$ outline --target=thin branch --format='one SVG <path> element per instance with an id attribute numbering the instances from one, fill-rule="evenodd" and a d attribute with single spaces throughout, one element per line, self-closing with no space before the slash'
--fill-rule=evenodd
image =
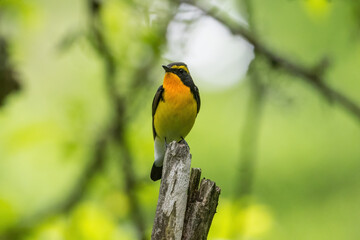
<path id="1" fill-rule="evenodd" d="M 250 81 L 247 82 L 250 84 L 250 91 L 247 109 L 245 116 L 245 121 L 242 127 L 241 144 L 240 149 L 242 149 L 239 159 L 238 174 L 236 174 L 236 180 L 237 184 L 234 190 L 236 199 L 241 200 L 236 202 L 240 210 L 245 212 L 241 216 L 241 224 L 239 227 L 237 234 L 242 237 L 247 227 L 249 221 L 249 217 L 246 213 L 244 210 L 248 208 L 252 200 L 251 196 L 253 191 L 254 179 L 255 179 L 258 142 L 260 129 L 262 121 L 262 117 L 266 94 L 266 86 L 261 81 L 258 72 L 257 60 L 254 60 L 250 67 L 249 73 Z"/>
<path id="2" fill-rule="evenodd" d="M 62 213 L 70 212 L 83 197 L 93 176 L 102 170 L 104 161 L 103 156 L 105 152 L 109 134 L 113 132 L 115 126 L 111 125 L 108 128 L 95 144 L 94 159 L 90 161 L 68 195 L 58 204 L 50 206 L 33 216 L 20 222 L 15 226 L 9 229 L 0 236 L 0 239 L 21 239 L 21 237 L 26 235 L 32 229 L 41 224 L 53 216 Z M 106 61 L 105 65 L 106 67 L 107 79 L 110 84 L 112 83 L 112 78 L 115 72 L 115 65 L 110 53 L 106 57 Z M 96 46 L 105 46 L 103 36 L 94 30 L 94 38 L 98 41 L 94 41 L 99 45 Z M 109 92 L 115 88 L 112 85 L 108 87 Z M 0 51 L 5 53 L 3 46 Z M 99 47 L 99 52 L 105 49 Z M 93 21 L 91 26 L 96 26 Z M 6 57 L 7 53 L 0 56 Z M 111 92 L 112 96 L 115 96 L 114 92 Z M 6 66 L 3 63 L 2 66 Z"/>
<path id="3" fill-rule="evenodd" d="M 58 204 L 47 207 L 37 214 L 27 219 L 25 219 L 12 228 L 9 229 L 1 235 L 0 234 L 0 239 L 22 239 L 22 237 L 27 235 L 28 232 L 40 225 L 52 217 L 58 214 L 70 212 L 73 208 L 83 197 L 85 193 L 88 188 L 90 181 L 96 173 L 100 172 L 103 168 L 104 162 L 103 156 L 105 152 L 106 141 L 105 138 L 101 138 L 95 145 L 94 159 L 90 161 L 70 192 L 63 201 Z"/>
<path id="4" fill-rule="evenodd" d="M 257 52 L 255 52 L 255 58 L 252 62 L 249 68 L 248 75 L 249 77 L 250 91 L 247 109 L 245 116 L 245 122 L 243 126 L 241 144 L 240 149 L 242 149 L 239 161 L 239 172 L 237 175 L 237 182 L 239 183 L 235 190 L 235 197 L 240 200 L 237 204 L 240 210 L 244 212 L 241 216 L 241 223 L 238 233 L 242 239 L 244 234 L 244 233 L 247 228 L 249 220 L 249 217 L 244 210 L 250 206 L 252 200 L 251 193 L 252 195 L 255 176 L 256 159 L 258 144 L 259 133 L 262 120 L 263 111 L 267 89 L 267 84 L 264 84 L 259 73 L 259 64 L 261 63 Z M 254 34 L 256 34 L 255 24 L 254 23 L 253 5 L 251 0 L 245 0 L 245 6 L 248 16 L 248 24 Z"/>
<path id="5" fill-rule="evenodd" d="M 329 101 L 337 103 L 341 107 L 360 121 L 360 106 L 353 100 L 344 94 L 338 91 L 327 84 L 323 76 L 324 71 L 327 65 L 325 60 L 313 68 L 307 68 L 284 57 L 271 50 L 264 44 L 257 39 L 250 31 L 240 24 L 232 20 L 228 17 L 220 16 L 217 8 L 209 9 L 204 7 L 197 2 L 193 1 L 183 1 L 181 2 L 191 4 L 200 9 L 207 15 L 215 19 L 229 29 L 232 34 L 241 36 L 254 46 L 255 50 L 258 54 L 262 55 L 271 63 L 273 67 L 281 68 L 286 72 L 292 75 L 297 76 L 312 86 Z"/>
<path id="6" fill-rule="evenodd" d="M 5 100 L 8 95 L 19 90 L 20 89 L 20 85 L 13 66 L 10 61 L 10 57 L 8 51 L 8 43 L 6 39 L 2 36 L 0 36 L 0 90 L 0 107 L 3 105 Z"/>
<path id="7" fill-rule="evenodd" d="M 236 186 L 235 193 L 237 198 L 242 198 L 250 195 L 252 191 L 253 182 L 254 176 L 254 168 L 256 157 L 258 137 L 259 137 L 259 130 L 261 122 L 262 112 L 264 102 L 265 92 L 264 94 L 265 88 L 260 82 L 258 74 L 256 69 L 252 69 L 251 73 L 250 90 L 249 100 L 247 112 L 243 129 L 243 133 L 241 141 L 242 147 L 241 145 L 242 153 L 240 157 L 240 162 L 238 178 L 237 182 L 240 183 Z"/>
<path id="8" fill-rule="evenodd" d="M 94 49 L 98 52 L 99 56 L 103 61 L 105 67 L 107 84 L 107 90 L 114 109 L 114 115 L 112 121 L 113 130 L 110 134 L 110 136 L 117 144 L 120 147 L 122 156 L 122 171 L 125 183 L 125 191 L 130 200 L 130 212 L 137 231 L 140 239 L 146 240 L 146 229 L 143 214 L 138 200 L 136 194 L 137 181 L 133 165 L 133 161 L 125 136 L 125 131 L 127 123 L 125 116 L 127 111 L 125 101 L 125 97 L 119 95 L 116 90 L 116 75 L 117 71 L 116 66 L 116 62 L 111 50 L 105 39 L 102 29 L 103 29 L 99 14 L 101 10 L 102 4 L 99 0 L 87 0 L 89 9 L 90 18 L 89 20 L 91 33 L 93 38 L 92 41 Z"/>
<path id="9" fill-rule="evenodd" d="M 93 46 L 103 61 L 106 69 L 107 85 L 108 94 L 113 105 L 114 111 L 113 121 L 114 127 L 111 136 L 120 149 L 121 157 L 121 167 L 124 178 L 124 190 L 130 200 L 130 212 L 134 223 L 137 229 L 139 239 L 147 240 L 145 220 L 139 201 L 136 195 L 136 190 L 139 184 L 133 164 L 133 158 L 126 137 L 126 131 L 127 125 L 130 119 L 130 107 L 134 100 L 135 93 L 139 94 L 140 89 L 146 89 L 147 84 L 150 83 L 149 72 L 155 61 L 149 61 L 141 65 L 135 74 L 128 93 L 131 99 L 127 99 L 126 95 L 119 95 L 116 89 L 116 76 L 117 72 L 116 65 L 116 61 L 109 46 L 106 41 L 103 32 L 103 27 L 99 15 L 103 3 L 99 0 L 88 0 L 90 18 L 89 20 Z M 164 36 L 160 39 L 165 39 L 167 26 L 172 17 L 172 14 L 167 14 L 159 31 L 159 35 Z M 154 55 L 153 56 L 154 60 L 160 55 L 159 46 L 152 46 Z M 173 14 L 176 11 L 168 11 Z M 174 5 L 172 10 L 178 6 Z"/>
<path id="10" fill-rule="evenodd" d="M 38 226 L 51 217 L 60 213 L 70 211 L 82 198 L 87 188 L 91 178 L 102 169 L 103 163 L 103 157 L 105 143 L 105 139 L 102 137 L 95 145 L 94 158 L 89 161 L 79 179 L 72 188 L 66 197 L 59 203 L 48 207 L 36 214 L 20 221 L 20 222 L 0 235 L 0 239 L 18 239 L 27 234 L 32 229 Z M 17 77 L 12 65 L 9 61 L 9 55 L 7 51 L 7 41 L 2 37 L 0 37 L 0 82 L 2 86 L 0 89 L 0 105 L 1 105 L 5 97 L 9 94 L 20 89 Z"/>
<path id="11" fill-rule="evenodd" d="M 135 174 L 136 172 L 133 165 L 133 160 L 126 140 L 124 134 L 119 134 L 116 140 L 117 144 L 121 149 L 122 160 L 121 162 L 124 176 L 125 180 L 125 192 L 129 198 L 130 210 L 133 221 L 134 222 L 138 232 L 138 239 L 146 240 L 147 238 L 146 231 L 146 227 L 144 218 L 138 198 L 136 195 L 136 190 L 139 184 Z"/>

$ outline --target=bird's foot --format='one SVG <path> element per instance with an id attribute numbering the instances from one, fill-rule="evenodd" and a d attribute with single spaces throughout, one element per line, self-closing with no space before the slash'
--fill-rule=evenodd
<path id="1" fill-rule="evenodd" d="M 178 143 L 188 145 L 184 138 L 182 136 L 181 138 L 178 142 Z"/>

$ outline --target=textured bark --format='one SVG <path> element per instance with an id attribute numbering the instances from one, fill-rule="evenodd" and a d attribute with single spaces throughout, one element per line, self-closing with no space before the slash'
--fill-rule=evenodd
<path id="1" fill-rule="evenodd" d="M 168 145 L 164 160 L 163 167 L 162 177 L 156 213 L 151 239 L 156 240 L 179 240 L 181 239 L 187 202 L 187 193 L 189 184 L 191 157 L 187 143 L 179 143 L 173 142 Z"/>
<path id="2" fill-rule="evenodd" d="M 164 162 L 158 202 L 151 239 L 156 240 L 198 240 L 206 239 L 217 207 L 220 193 L 220 188 L 213 182 L 207 179 L 202 179 L 200 184 L 201 169 L 193 168 L 190 176 L 190 170 L 191 156 L 188 145 L 184 141 L 181 143 L 172 142 L 168 147 L 165 156 Z"/>
<path id="3" fill-rule="evenodd" d="M 183 229 L 183 233 L 182 240 L 200 240 L 207 239 L 207 237 L 218 203 L 219 196 L 221 191 L 219 187 L 212 181 L 208 179 L 203 178 L 200 184 L 200 188 L 198 188 L 201 175 L 201 169 L 193 168 L 191 172 L 190 182 L 189 187 L 189 194 L 187 207 Z"/>

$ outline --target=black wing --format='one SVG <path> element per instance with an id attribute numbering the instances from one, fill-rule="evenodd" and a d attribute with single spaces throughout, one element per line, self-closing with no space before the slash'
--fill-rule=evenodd
<path id="1" fill-rule="evenodd" d="M 196 94 L 194 95 L 195 97 L 195 99 L 197 103 L 197 113 L 199 112 L 201 104 L 200 95 L 198 88 L 195 86 L 195 90 Z"/>
<path id="2" fill-rule="evenodd" d="M 190 75 L 188 73 L 188 75 L 180 77 L 181 81 L 187 86 L 189 87 L 193 95 L 195 100 L 196 100 L 197 106 L 197 113 L 199 112 L 201 103 L 200 98 L 200 96 L 199 91 L 197 87 L 194 83 Z"/>
<path id="3" fill-rule="evenodd" d="M 152 107 L 152 124 L 153 134 L 154 140 L 156 136 L 156 132 L 154 126 L 154 116 L 158 105 L 160 101 L 160 100 L 164 101 L 163 96 L 164 89 L 162 85 L 158 88 L 158 89 L 154 97 Z"/>
<path id="4" fill-rule="evenodd" d="M 200 96 L 198 88 L 195 86 L 197 85 L 193 85 L 193 87 L 191 87 L 191 92 L 192 92 L 197 103 L 197 113 L 199 112 L 201 103 L 200 98 Z"/>

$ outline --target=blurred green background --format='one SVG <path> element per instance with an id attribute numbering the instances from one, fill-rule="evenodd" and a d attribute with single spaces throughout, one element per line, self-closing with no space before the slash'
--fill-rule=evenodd
<path id="1" fill-rule="evenodd" d="M 360 239 L 360 233 L 360 130 L 358 117 L 329 102 L 315 89 L 298 77 L 286 73 L 254 53 L 252 46 L 239 36 L 233 36 L 226 27 L 191 5 L 163 0 L 147 1 L 129 1 L 115 0 L 93 1 L 0 0 L 0 35 L 8 55 L 1 52 L 1 69 L 10 68 L 21 89 L 6 95 L 0 109 L 0 239 L 52 240 L 69 239 L 150 239 L 160 182 L 151 182 L 149 175 L 153 160 L 153 142 L 151 124 L 151 106 L 154 93 L 162 82 L 163 72 L 161 65 L 174 61 L 186 61 L 201 94 L 202 106 L 193 129 L 187 138 L 192 154 L 192 166 L 202 168 L 203 176 L 214 181 L 222 190 L 218 207 L 208 239 Z M 326 58 L 330 64 L 324 71 L 325 83 L 360 104 L 360 2 L 351 0 L 264 0 L 242 1 L 200 1 L 208 9 L 215 7 L 238 23 L 248 27 L 262 43 L 274 52 L 310 69 Z M 122 105 L 121 110 L 115 111 L 113 91 Z M 262 87 L 261 96 L 256 99 L 255 79 Z M 0 76 L 0 88 L 6 89 L 5 76 Z M 103 150 L 96 166 L 98 148 Z M 115 71 L 111 70 L 110 64 L 115 64 Z"/>

